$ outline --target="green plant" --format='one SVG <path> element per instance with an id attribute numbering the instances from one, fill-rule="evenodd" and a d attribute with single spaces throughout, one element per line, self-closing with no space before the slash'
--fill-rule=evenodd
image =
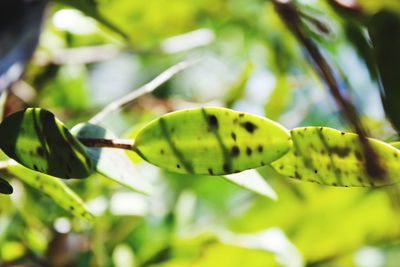
<path id="1" fill-rule="evenodd" d="M 135 152 L 146 161 L 170 171 L 181 173 L 204 175 L 225 175 L 263 166 L 270 165 L 280 174 L 296 179 L 334 186 L 383 186 L 398 182 L 400 151 L 388 144 L 374 139 L 367 139 L 378 156 L 379 162 L 385 170 L 385 177 L 372 177 L 367 173 L 365 157 L 359 138 L 356 134 L 342 132 L 326 127 L 306 127 L 293 129 L 289 132 L 280 125 L 268 119 L 245 113 L 222 108 L 212 108 L 206 107 L 173 112 L 154 120 L 141 129 L 134 140 L 125 140 L 110 138 L 109 131 L 91 124 L 78 125 L 73 131 L 75 136 L 48 111 L 37 108 L 31 108 L 11 114 L 0 125 L 0 130 L 4 137 L 0 143 L 0 147 L 8 156 L 29 169 L 24 172 L 20 165 L 10 164 L 7 168 L 11 174 L 20 177 L 29 184 L 40 189 L 54 198 L 57 203 L 76 214 L 87 217 L 81 202 L 63 185 L 48 178 L 52 176 L 65 179 L 74 178 L 86 178 L 95 170 L 125 185 L 121 178 L 115 178 L 114 170 L 118 172 L 118 167 L 105 164 L 106 159 L 100 160 L 103 147 L 126 149 Z M 1 192 L 10 193 L 10 185 L 3 180 Z M 132 188 L 142 191 L 143 185 L 132 182 Z M 120 159 L 114 159 L 114 163 L 124 159 L 123 155 Z M 81 210 L 74 210 L 77 205 Z"/>

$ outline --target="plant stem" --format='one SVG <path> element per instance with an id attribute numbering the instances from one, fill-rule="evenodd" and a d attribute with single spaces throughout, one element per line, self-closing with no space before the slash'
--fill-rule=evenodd
<path id="1" fill-rule="evenodd" d="M 378 155 L 375 152 L 368 141 L 366 131 L 362 125 L 356 110 L 352 104 L 341 92 L 339 84 L 332 70 L 314 42 L 306 35 L 302 28 L 302 24 L 301 17 L 298 11 L 291 1 L 275 0 L 273 1 L 276 10 L 280 17 L 307 52 L 312 60 L 313 65 L 319 75 L 325 82 L 331 94 L 334 98 L 337 104 L 341 109 L 345 117 L 353 126 L 359 137 L 363 150 L 366 159 L 365 166 L 367 172 L 371 177 L 378 178 L 384 178 L 386 173 L 384 168 L 380 164 Z"/>
<path id="2" fill-rule="evenodd" d="M 109 104 L 103 109 L 93 117 L 89 121 L 89 123 L 96 124 L 98 123 L 111 113 L 129 104 L 133 101 L 142 96 L 153 91 L 161 85 L 167 81 L 175 75 L 200 61 L 198 58 L 197 60 L 183 61 L 176 64 L 170 67 L 148 83 L 121 98 L 114 101 Z"/>
<path id="3" fill-rule="evenodd" d="M 117 148 L 122 149 L 133 150 L 134 146 L 134 139 L 111 139 L 91 138 L 78 138 L 79 141 L 84 145 L 88 147 L 95 147 L 102 148 L 100 147 Z"/>

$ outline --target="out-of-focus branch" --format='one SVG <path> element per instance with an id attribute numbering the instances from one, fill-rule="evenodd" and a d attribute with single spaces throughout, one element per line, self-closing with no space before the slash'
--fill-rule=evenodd
<path id="1" fill-rule="evenodd" d="M 369 143 L 367 138 L 367 134 L 361 123 L 360 119 L 355 108 L 352 104 L 340 90 L 340 86 L 334 75 L 332 70 L 314 42 L 306 35 L 302 28 L 302 23 L 300 15 L 296 7 L 292 4 L 290 0 L 274 0 L 275 9 L 283 21 L 295 36 L 311 58 L 314 67 L 322 79 L 324 80 L 329 91 L 342 111 L 345 117 L 353 126 L 360 139 L 366 160 L 365 165 L 367 173 L 372 177 L 377 178 L 385 178 L 385 171 L 378 160 L 378 156 Z"/>
<path id="2" fill-rule="evenodd" d="M 38 64 L 43 65 L 54 64 L 58 65 L 69 64 L 87 64 L 104 61 L 111 59 L 115 57 L 123 51 L 111 45 L 100 45 L 98 46 L 93 46 L 74 48 L 62 49 L 57 51 L 54 55 L 50 56 L 43 52 L 38 52 L 34 54 L 34 59 Z"/>
<path id="3" fill-rule="evenodd" d="M 170 79 L 175 75 L 191 66 L 198 63 L 201 60 L 197 59 L 198 60 L 183 61 L 169 68 L 163 72 L 158 76 L 148 83 L 137 89 L 133 91 L 129 94 L 111 103 L 89 120 L 89 122 L 94 124 L 98 123 L 108 115 L 113 112 L 129 104 L 138 98 L 144 95 L 153 91 L 161 85 Z"/>

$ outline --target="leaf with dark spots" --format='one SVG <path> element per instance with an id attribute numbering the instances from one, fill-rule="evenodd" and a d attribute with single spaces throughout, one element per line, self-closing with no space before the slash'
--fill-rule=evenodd
<path id="1" fill-rule="evenodd" d="M 400 157 L 400 151 L 386 143 L 370 138 L 368 140 L 372 148 L 377 152 L 379 162 L 385 167 L 387 172 L 386 177 L 376 178 L 370 177 L 365 169 L 365 160 L 361 153 L 362 147 L 359 140 L 358 135 L 351 133 L 342 134 L 342 132 L 329 128 L 308 127 L 307 133 L 303 128 L 296 128 L 291 131 L 293 146 L 292 150 L 284 156 L 271 164 L 278 173 L 291 177 L 306 181 L 314 182 L 326 185 L 347 186 L 359 186 L 363 187 L 368 186 L 380 186 L 389 185 L 400 181 L 400 168 L 397 157 Z"/>
<path id="2" fill-rule="evenodd" d="M 87 209 L 84 203 L 79 196 L 72 191 L 63 181 L 54 177 L 41 173 L 36 172 L 15 163 L 16 164 L 10 164 L 7 168 L 8 173 L 16 177 L 23 182 L 34 188 L 38 190 L 42 193 L 48 196 L 58 205 L 75 216 L 83 218 L 87 220 L 93 220 L 93 217 Z"/>
<path id="3" fill-rule="evenodd" d="M 61 178 L 84 178 L 89 176 L 93 171 L 93 166 L 89 156 L 82 145 L 69 131 L 52 113 L 46 110 L 38 108 L 28 108 L 28 109 L 16 112 L 4 119 L 0 126 L 0 148 L 11 158 L 28 168 Z M 22 127 L 25 131 L 19 131 Z"/>
<path id="4" fill-rule="evenodd" d="M 140 130 L 136 138 L 133 150 L 137 152 L 142 158 L 153 164 L 174 172 L 210 175 L 210 169 L 213 175 L 218 175 L 241 171 L 262 166 L 269 163 L 285 154 L 289 149 L 291 145 L 288 132 L 280 125 L 268 119 L 254 115 L 222 108 L 215 108 L 207 107 L 180 111 L 169 113 L 149 123 Z M 175 128 L 175 132 L 170 132 L 171 127 Z M 178 161 L 181 168 L 175 167 Z M 159 153 L 162 148 L 164 154 Z"/>

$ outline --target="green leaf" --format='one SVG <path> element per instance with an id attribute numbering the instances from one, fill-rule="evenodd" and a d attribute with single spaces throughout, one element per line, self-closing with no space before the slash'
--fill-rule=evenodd
<path id="1" fill-rule="evenodd" d="M 400 108 L 398 101 L 400 98 L 400 77 L 399 73 L 400 65 L 400 16 L 395 13 L 387 11 L 381 11 L 373 16 L 370 21 L 368 26 L 368 30 L 373 46 L 374 54 L 381 80 L 381 96 L 385 111 L 387 116 L 399 132 L 400 130 Z"/>
<path id="2" fill-rule="evenodd" d="M 152 191 L 152 185 L 140 178 L 140 177 L 134 165 L 124 151 L 111 148 L 93 148 L 85 147 L 88 154 L 94 163 L 96 171 L 108 178 L 132 190 L 133 190 L 148 194 Z M 77 125 L 70 130 L 78 138 L 99 138 L 112 139 L 116 138 L 112 132 L 100 126 L 87 123 L 83 123 Z"/>
<path id="3" fill-rule="evenodd" d="M 5 179 L 0 178 L 0 194 L 12 194 L 13 192 L 13 187 L 7 182 L 9 181 L 3 180 Z"/>
<path id="4" fill-rule="evenodd" d="M 209 107 L 184 110 L 167 114 L 151 122 L 140 131 L 135 142 L 134 150 L 146 160 L 151 163 L 168 170 L 183 173 L 219 175 L 233 173 L 265 165 L 279 158 L 289 150 L 291 144 L 287 130 L 278 124 L 268 119 L 242 112 L 238 112 L 223 108 L 213 108 Z"/>
<path id="5" fill-rule="evenodd" d="M 253 64 L 249 62 L 244 67 L 239 77 L 232 86 L 227 93 L 225 97 L 225 102 L 227 107 L 232 107 L 233 104 L 240 99 L 244 97 L 245 93 L 246 85 L 249 79 L 250 78 L 254 68 Z"/>
<path id="6" fill-rule="evenodd" d="M 398 140 L 397 142 L 393 142 L 389 143 L 389 144 L 397 149 L 400 149 L 400 143 Z"/>
<path id="7" fill-rule="evenodd" d="M 19 178 L 20 180 L 43 193 L 47 195 L 58 205 L 75 216 L 83 218 L 87 220 L 93 220 L 93 216 L 87 209 L 80 197 L 74 193 L 71 189 L 60 180 L 48 175 L 30 170 L 18 164 L 12 164 L 6 168 L 9 173 Z"/>
<path id="8" fill-rule="evenodd" d="M 271 187 L 265 179 L 255 170 L 249 170 L 238 173 L 222 176 L 224 178 L 228 181 L 245 189 L 253 192 L 262 196 L 270 198 L 274 200 L 278 198 L 276 193 Z"/>
<path id="9" fill-rule="evenodd" d="M 288 154 L 271 164 L 278 173 L 297 179 L 328 185 L 339 186 L 380 186 L 389 185 L 399 181 L 400 161 L 400 151 L 388 144 L 374 139 L 368 139 L 372 147 L 379 157 L 380 163 L 386 171 L 386 177 L 374 178 L 370 177 L 366 172 L 365 167 L 365 161 L 358 135 L 350 133 L 341 132 L 334 129 L 323 127 L 305 127 L 293 129 L 291 132 L 293 143 L 293 148 Z"/>
<path id="10" fill-rule="evenodd" d="M 6 118 L 0 125 L 0 148 L 11 158 L 28 168 L 54 176 L 62 178 L 84 178 L 90 175 L 92 171 L 92 163 L 84 148 L 77 139 L 74 138 L 66 127 L 50 112 L 43 109 L 35 108 L 28 108 L 28 109 L 14 113 Z"/>

